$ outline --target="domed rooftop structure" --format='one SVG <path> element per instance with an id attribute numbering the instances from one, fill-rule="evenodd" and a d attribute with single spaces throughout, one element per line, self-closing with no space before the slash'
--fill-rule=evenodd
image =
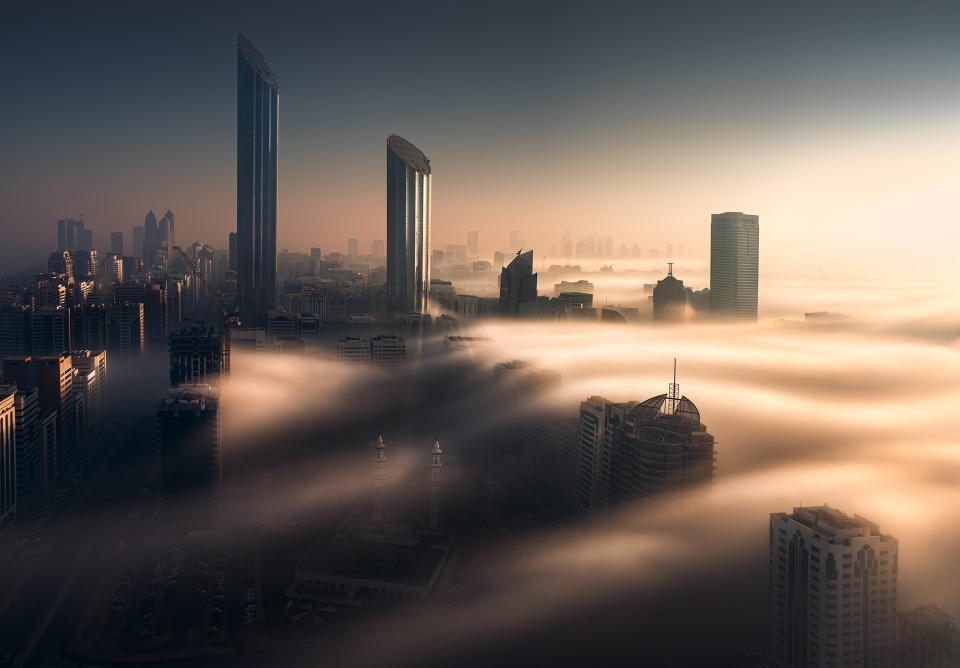
<path id="1" fill-rule="evenodd" d="M 634 420 L 651 421 L 661 416 L 672 415 L 678 418 L 685 423 L 696 425 L 700 425 L 700 414 L 695 404 L 685 396 L 677 400 L 676 406 L 671 414 L 668 395 L 664 393 L 643 401 L 629 413 Z"/>

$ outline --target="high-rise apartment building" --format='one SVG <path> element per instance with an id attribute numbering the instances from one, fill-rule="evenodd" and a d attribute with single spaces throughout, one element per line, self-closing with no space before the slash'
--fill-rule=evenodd
<path id="1" fill-rule="evenodd" d="M 132 229 L 132 255 L 138 258 L 142 261 L 144 260 L 143 249 L 143 243 L 145 239 L 145 226 L 134 226 Z"/>
<path id="2" fill-rule="evenodd" d="M 57 411 L 56 424 L 57 439 L 56 454 L 56 470 L 63 470 L 75 456 L 77 448 L 73 381 L 74 373 L 70 355 L 55 355 L 33 358 L 28 364 L 36 367 L 36 386 L 39 392 L 40 409 L 45 410 L 53 410 Z"/>
<path id="3" fill-rule="evenodd" d="M 359 239 L 352 238 L 347 240 L 347 256 L 353 258 L 357 257 L 359 254 Z"/>
<path id="4" fill-rule="evenodd" d="M 897 626 L 898 541 L 880 532 L 878 525 L 859 516 L 851 517 L 829 506 L 795 507 L 793 513 L 773 513 L 770 517 L 769 593 L 771 605 L 770 647 L 772 664 L 780 668 L 827 666 L 838 668 L 858 667 L 893 668 Z"/>
<path id="5" fill-rule="evenodd" d="M 398 312 L 425 312 L 428 307 L 430 278 L 431 188 L 432 169 L 429 160 L 416 146 L 398 135 L 390 135 L 387 140 L 387 286 L 391 307 Z"/>
<path id="6" fill-rule="evenodd" d="M 711 215 L 711 257 L 710 276 L 711 310 L 714 315 L 741 320 L 757 320 L 758 306 L 759 216 L 740 213 L 739 211 Z"/>
<path id="7" fill-rule="evenodd" d="M 78 393 L 83 396 L 84 404 L 83 422 L 89 430 L 101 422 L 107 410 L 107 363 L 105 350 L 74 350 L 70 356 L 72 365 L 77 372 L 74 378 L 75 397 Z"/>
<path id="8" fill-rule="evenodd" d="M 182 384 L 200 384 L 219 385 L 223 377 L 229 373 L 229 344 L 222 334 L 204 327 L 193 327 L 172 333 L 169 338 L 170 370 L 170 383 L 172 387 Z"/>
<path id="9" fill-rule="evenodd" d="M 16 481 L 18 506 L 22 508 L 25 504 L 29 504 L 45 486 L 44 460 L 41 437 L 41 418 L 38 389 L 34 387 L 28 390 L 18 389 L 14 399 L 16 418 Z"/>
<path id="10" fill-rule="evenodd" d="M 18 386 L 10 384 L 0 385 L 0 530 L 16 518 L 17 488 L 16 471 L 16 420 L 15 397 Z"/>
<path id="11" fill-rule="evenodd" d="M 163 521 L 168 530 L 178 533 L 210 532 L 214 529 L 217 502 L 221 483 L 221 429 L 219 409 L 219 389 L 208 385 L 171 387 L 157 410 L 162 507 Z"/>
<path id="12" fill-rule="evenodd" d="M 43 308 L 35 310 L 31 313 L 31 343 L 30 352 L 34 355 L 57 355 L 67 352 L 70 348 L 71 327 L 70 310 L 61 307 Z"/>
<path id="13" fill-rule="evenodd" d="M 476 258 L 479 254 L 479 232 L 477 231 L 471 230 L 467 232 L 467 255 L 472 258 Z"/>
<path id="14" fill-rule="evenodd" d="M 237 242 L 236 269 L 241 322 L 248 327 L 264 327 L 267 311 L 274 308 L 277 260 L 276 233 L 277 192 L 278 86 L 277 78 L 267 65 L 263 55 L 241 34 L 238 39 L 237 74 Z"/>
<path id="15" fill-rule="evenodd" d="M 144 305 L 140 302 L 126 302 L 121 304 L 113 304 L 107 307 L 106 311 L 107 337 L 107 348 L 112 352 L 142 355 L 144 348 Z"/>

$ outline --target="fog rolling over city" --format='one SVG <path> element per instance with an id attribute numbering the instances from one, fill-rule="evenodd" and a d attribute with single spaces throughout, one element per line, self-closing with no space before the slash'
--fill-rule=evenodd
<path id="1" fill-rule="evenodd" d="M 960 541 L 952 516 L 957 506 L 960 459 L 955 443 L 960 395 L 960 362 L 956 337 L 944 340 L 943 331 L 960 327 L 947 295 L 940 297 L 941 312 L 904 323 L 884 309 L 861 308 L 851 317 L 824 323 L 798 320 L 749 325 L 628 327 L 624 326 L 488 322 L 464 332 L 478 340 L 466 351 L 430 347 L 407 369 L 344 370 L 337 361 L 257 353 L 239 353 L 223 396 L 230 427 L 223 456 L 225 469 L 254 451 L 300 453 L 264 473 L 296 483 L 274 487 L 268 505 L 246 500 L 257 513 L 238 512 L 278 538 L 293 529 L 276 521 L 350 506 L 365 513 L 373 494 L 372 447 L 381 431 L 387 444 L 387 515 L 393 502 L 407 510 L 425 501 L 428 444 L 439 438 L 445 454 L 491 483 L 490 512 L 524 515 L 526 499 L 512 496 L 511 485 L 531 485 L 528 460 L 504 440 L 512 429 L 539 416 L 577 418 L 579 401 L 598 394 L 612 401 L 643 400 L 668 390 L 676 357 L 679 390 L 696 404 L 704 424 L 717 437 L 715 482 L 710 486 L 626 505 L 605 516 L 532 527 L 513 526 L 509 535 L 469 534 L 472 552 L 461 565 L 471 575 L 452 593 L 407 616 L 383 611 L 330 629 L 320 648 L 350 665 L 441 665 L 448 660 L 480 665 L 504 651 L 533 652 L 566 666 L 580 663 L 585 644 L 601 642 L 610 648 L 604 662 L 632 664 L 631 630 L 639 619 L 657 632 L 644 634 L 645 656 L 679 665 L 711 665 L 709 656 L 764 642 L 769 513 L 821 503 L 869 518 L 900 541 L 900 608 L 933 602 L 956 615 L 960 610 L 960 585 L 955 570 Z M 513 360 L 560 374 L 561 384 L 519 396 L 491 381 L 495 364 Z M 476 512 L 476 490 L 444 483 L 442 519 L 457 525 L 456 512 Z M 705 625 L 697 645 L 677 649 L 690 623 Z M 313 651 L 289 646 L 290 659 L 308 665 Z M 854 288 L 846 293 L 848 307 L 862 298 Z M 356 642 L 375 631 L 377 643 Z"/>

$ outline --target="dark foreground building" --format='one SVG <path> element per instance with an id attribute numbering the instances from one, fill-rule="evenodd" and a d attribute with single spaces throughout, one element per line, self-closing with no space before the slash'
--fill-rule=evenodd
<path id="1" fill-rule="evenodd" d="M 162 513 L 165 530 L 171 534 L 201 535 L 212 532 L 215 522 L 216 510 L 221 482 L 221 437 L 219 407 L 219 389 L 209 385 L 173 387 L 162 401 L 157 411 L 158 435 L 158 450 L 161 472 Z"/>

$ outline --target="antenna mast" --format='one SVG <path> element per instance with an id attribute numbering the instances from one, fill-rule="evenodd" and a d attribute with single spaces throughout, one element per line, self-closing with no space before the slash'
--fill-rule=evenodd
<path id="1" fill-rule="evenodd" d="M 677 383 L 677 359 L 674 357 L 673 378 L 673 382 L 669 384 L 668 397 L 669 414 L 673 415 L 676 411 L 679 399 L 679 387 Z"/>

